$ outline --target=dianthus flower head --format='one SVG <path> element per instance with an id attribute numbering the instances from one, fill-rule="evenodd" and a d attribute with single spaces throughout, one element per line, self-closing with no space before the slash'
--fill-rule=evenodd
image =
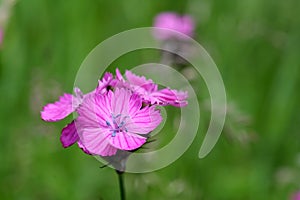
<path id="1" fill-rule="evenodd" d="M 176 31 L 191 37 L 193 36 L 194 32 L 195 25 L 193 20 L 191 16 L 187 15 L 185 15 L 181 16 L 176 13 L 172 12 L 165 12 L 158 14 L 155 18 L 154 23 L 154 27 L 167 29 L 174 30 L 172 31 L 163 30 L 157 30 L 154 32 L 154 36 L 158 39 L 163 40 L 175 38 L 180 39 L 185 39 L 181 35 L 174 32 L 172 32 Z"/>
<path id="2" fill-rule="evenodd" d="M 157 85 L 153 81 L 142 76 L 138 76 L 127 70 L 125 74 L 126 80 L 117 68 L 115 77 L 110 73 L 105 73 L 102 79 L 98 81 L 98 86 L 90 93 L 84 94 L 77 88 L 74 89 L 74 95 L 70 94 L 65 94 L 60 97 L 58 101 L 46 105 L 41 113 L 41 118 L 45 121 L 58 121 L 63 119 L 75 111 L 79 116 L 63 128 L 60 138 L 62 144 L 65 148 L 77 143 L 80 148 L 87 154 L 105 156 L 114 156 L 111 160 L 119 160 L 118 155 L 128 155 L 121 152 L 126 151 L 134 151 L 138 149 L 146 142 L 149 135 L 161 122 L 162 118 L 159 111 L 156 107 L 159 105 L 171 105 L 180 107 L 187 105 L 187 93 L 166 88 L 159 90 Z"/>
<path id="3" fill-rule="evenodd" d="M 101 95 L 97 94 L 88 96 L 77 111 L 79 115 L 76 124 L 81 141 L 86 150 L 92 154 L 103 156 L 108 156 L 115 155 L 118 150 L 134 150 L 142 146 L 146 141 L 146 136 L 158 126 L 162 120 L 159 110 L 156 110 L 155 106 L 147 106 L 143 107 L 141 98 L 136 94 L 125 88 L 117 88 L 113 91 L 108 91 L 107 95 Z"/>

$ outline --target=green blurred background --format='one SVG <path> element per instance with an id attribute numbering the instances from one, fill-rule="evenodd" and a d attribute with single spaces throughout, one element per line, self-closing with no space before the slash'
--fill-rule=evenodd
<path id="1" fill-rule="evenodd" d="M 173 164 L 161 170 L 145 174 L 126 174 L 126 187 L 128 199 L 181 199 L 232 200 L 248 199 L 263 200 L 269 199 L 280 200 L 289 199 L 292 193 L 300 189 L 300 136 L 299 129 L 300 119 L 299 96 L 300 78 L 300 18 L 298 14 L 300 10 L 300 1 L 294 0 L 252 0 L 236 1 L 199 0 L 177 1 L 172 0 L 158 1 L 131 1 L 77 0 L 70 1 L 46 0 L 19 0 L 7 10 L 2 9 L 0 14 L 10 11 L 9 17 L 0 24 L 5 31 L 4 40 L 0 50 L 0 89 L 1 93 L 0 110 L 0 199 L 102 199 L 106 200 L 119 198 L 117 179 L 115 172 L 109 168 L 100 169 L 101 163 L 92 157 L 84 154 L 75 145 L 67 149 L 62 149 L 59 139 L 61 129 L 71 118 L 55 123 L 45 123 L 40 119 L 39 112 L 46 103 L 54 101 L 65 91 L 71 93 L 77 70 L 84 58 L 98 43 L 115 34 L 131 28 L 151 26 L 155 15 L 164 11 L 172 11 L 191 14 L 197 22 L 196 34 L 195 38 L 205 47 L 216 63 L 224 79 L 229 105 L 228 115 L 223 134 L 212 152 L 204 159 L 198 159 L 198 151 L 208 123 L 204 120 L 201 124 L 199 135 L 185 154 Z M 137 54 L 135 61 L 133 56 L 125 57 L 117 64 L 123 69 L 150 60 Z M 172 123 L 167 123 L 166 130 L 172 130 Z M 205 103 L 200 103 L 201 109 L 205 111 Z M 210 112 L 200 114 L 208 118 Z M 2 4 L 12 1 L 2 0 Z M 157 57 L 152 60 L 157 61 Z"/>

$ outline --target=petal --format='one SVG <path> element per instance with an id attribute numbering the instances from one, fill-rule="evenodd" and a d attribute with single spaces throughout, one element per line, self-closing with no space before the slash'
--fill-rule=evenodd
<path id="1" fill-rule="evenodd" d="M 112 73 L 106 72 L 103 77 L 102 80 L 102 82 L 108 82 L 113 79 L 113 77 Z"/>
<path id="2" fill-rule="evenodd" d="M 113 79 L 113 75 L 110 73 L 106 72 L 103 77 L 101 81 L 100 79 L 98 82 L 98 85 L 96 89 L 96 93 L 99 94 L 105 94 L 103 93 L 107 92 L 107 88 L 110 84 Z"/>
<path id="3" fill-rule="evenodd" d="M 83 152 L 87 154 L 91 155 L 91 154 L 82 143 L 80 140 L 77 142 L 79 148 L 82 149 Z"/>
<path id="4" fill-rule="evenodd" d="M 74 94 L 75 92 L 76 99 L 81 100 L 83 99 L 84 95 L 81 90 L 77 87 L 74 88 Z"/>
<path id="5" fill-rule="evenodd" d="M 110 91 L 105 95 L 90 94 L 85 97 L 84 101 L 81 105 L 77 110 L 78 114 L 79 114 L 77 122 L 80 126 L 92 127 L 96 128 L 101 126 L 100 125 L 106 126 L 106 120 L 111 117 L 111 113 L 112 113 L 111 109 L 111 105 L 112 91 Z"/>
<path id="6" fill-rule="evenodd" d="M 100 156 L 112 156 L 116 154 L 117 152 L 117 148 L 113 147 L 115 146 L 107 145 L 102 151 L 102 155 Z"/>
<path id="7" fill-rule="evenodd" d="M 119 69 L 117 67 L 116 72 L 116 78 L 119 80 L 124 80 L 124 79 Z"/>
<path id="8" fill-rule="evenodd" d="M 131 89 L 130 83 L 126 81 L 125 81 L 121 73 L 117 67 L 116 72 L 116 76 L 115 76 L 116 78 L 111 81 L 111 85 L 116 88 L 124 88 Z"/>
<path id="9" fill-rule="evenodd" d="M 129 109 L 128 107 L 129 116 L 133 116 L 141 109 L 142 105 L 142 101 L 141 97 L 137 94 L 132 94 L 134 95 L 131 95 L 129 102 Z"/>
<path id="10" fill-rule="evenodd" d="M 150 79 L 147 80 L 144 76 L 140 76 L 136 75 L 130 71 L 128 69 L 125 73 L 126 77 L 129 83 L 133 85 L 135 92 L 136 90 L 140 90 L 140 88 L 142 88 L 147 91 L 149 92 L 153 92 L 157 90 L 157 85 Z"/>
<path id="11" fill-rule="evenodd" d="M 136 75 L 130 71 L 128 70 L 126 70 L 125 74 L 128 81 L 132 84 L 139 86 L 141 86 L 148 83 L 153 83 L 152 80 L 147 80 L 144 76 L 140 76 Z"/>
<path id="12" fill-rule="evenodd" d="M 76 142 L 77 142 L 79 138 L 77 132 L 76 127 L 74 121 L 72 121 L 72 122 L 62 129 L 62 133 L 60 137 L 60 140 L 64 148 L 66 148 L 72 145 Z"/>
<path id="13" fill-rule="evenodd" d="M 75 108 L 72 104 L 73 95 L 69 94 L 65 94 L 59 98 L 59 101 L 57 101 L 54 103 L 49 104 L 45 106 L 41 112 L 41 118 L 46 121 L 58 121 L 65 118 L 66 117 L 71 113 L 74 112 Z"/>
<path id="14" fill-rule="evenodd" d="M 138 135 L 127 132 L 117 132 L 115 136 L 111 136 L 111 133 L 109 136 L 109 143 L 114 147 L 118 149 L 125 150 L 132 150 L 136 149 L 140 147 L 146 142 L 146 138 Z"/>
<path id="15" fill-rule="evenodd" d="M 165 105 L 170 105 L 178 107 L 182 107 L 187 105 L 188 104 L 186 98 L 187 100 L 188 95 L 187 92 L 177 91 L 166 88 L 161 90 L 160 90 L 151 94 L 152 100 L 151 98 L 152 102 L 150 103 L 154 104 Z"/>
<path id="16" fill-rule="evenodd" d="M 160 124 L 162 120 L 162 117 L 159 110 L 156 110 L 154 106 L 149 107 L 147 106 L 137 112 L 135 116 L 132 117 L 131 122 L 127 124 L 127 130 L 130 132 L 140 134 L 147 134 L 154 130 Z"/>
<path id="17" fill-rule="evenodd" d="M 104 125 L 106 124 L 106 120 L 111 117 L 112 109 L 113 111 L 112 105 L 113 93 L 114 92 L 110 91 L 106 94 L 108 95 L 98 95 L 95 97 L 95 101 L 94 112 L 95 112 L 99 122 Z"/>
<path id="18" fill-rule="evenodd" d="M 115 92 L 113 93 L 112 94 L 111 103 L 112 109 L 112 113 L 116 115 L 119 114 L 127 115 L 128 113 L 128 107 L 131 95 L 133 94 L 128 90 L 121 88 L 122 89 L 116 88 Z"/>
<path id="19" fill-rule="evenodd" d="M 116 154 L 117 150 L 109 144 L 109 142 L 108 138 L 111 137 L 110 131 L 106 129 L 96 128 L 84 128 L 79 130 L 81 145 L 85 146 L 85 150 L 92 154 L 103 156 L 110 156 Z"/>

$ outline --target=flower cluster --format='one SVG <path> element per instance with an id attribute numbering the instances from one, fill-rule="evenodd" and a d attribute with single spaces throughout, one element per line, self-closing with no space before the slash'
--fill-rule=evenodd
<path id="1" fill-rule="evenodd" d="M 74 89 L 74 95 L 70 94 L 65 94 L 56 102 L 46 105 L 41 112 L 41 118 L 45 121 L 58 121 L 63 119 L 73 112 L 77 113 L 78 117 L 65 127 L 63 129 L 60 139 L 62 144 L 65 148 L 70 146 L 77 142 L 78 146 L 87 154 L 105 156 L 112 156 L 116 154 L 118 150 L 129 151 L 135 150 L 139 148 L 145 143 L 150 132 L 154 130 L 161 122 L 162 118 L 157 106 L 163 106 L 170 105 L 180 107 L 187 105 L 187 92 L 178 91 L 168 88 L 158 89 L 158 85 L 142 76 L 138 76 L 127 70 L 124 78 L 117 68 L 115 77 L 110 73 L 105 73 L 102 79 L 98 81 L 96 89 L 89 93 L 83 94 L 78 87 Z"/>

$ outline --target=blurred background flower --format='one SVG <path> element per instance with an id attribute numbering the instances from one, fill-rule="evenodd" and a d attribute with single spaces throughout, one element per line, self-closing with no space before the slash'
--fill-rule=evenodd
<path id="1" fill-rule="evenodd" d="M 187 68 L 189 64 L 186 60 L 178 55 L 186 55 L 193 54 L 193 49 L 190 44 L 189 37 L 194 37 L 195 24 L 194 20 L 192 16 L 187 14 L 181 15 L 175 12 L 163 12 L 156 15 L 154 19 L 153 25 L 156 29 L 153 30 L 153 35 L 161 44 L 164 50 L 161 51 L 161 58 L 160 63 L 171 66 L 178 70 L 182 71 Z M 191 70 L 192 66 L 190 66 L 189 71 Z M 173 51 L 175 53 L 169 53 Z M 188 78 L 189 80 L 189 76 L 185 76 Z"/>
<path id="2" fill-rule="evenodd" d="M 295 193 L 292 197 L 292 200 L 300 200 L 300 192 Z"/>
<path id="3" fill-rule="evenodd" d="M 155 30 L 154 34 L 156 38 L 163 40 L 171 39 L 173 38 L 184 39 L 181 34 L 182 34 L 192 37 L 194 35 L 194 31 L 195 27 L 194 22 L 191 16 L 187 15 L 185 15 L 181 16 L 174 12 L 165 12 L 158 14 L 155 18 L 154 23 L 154 27 L 176 31 L 177 32 L 160 30 Z M 176 32 L 182 33 L 180 34 L 177 33 Z"/>

